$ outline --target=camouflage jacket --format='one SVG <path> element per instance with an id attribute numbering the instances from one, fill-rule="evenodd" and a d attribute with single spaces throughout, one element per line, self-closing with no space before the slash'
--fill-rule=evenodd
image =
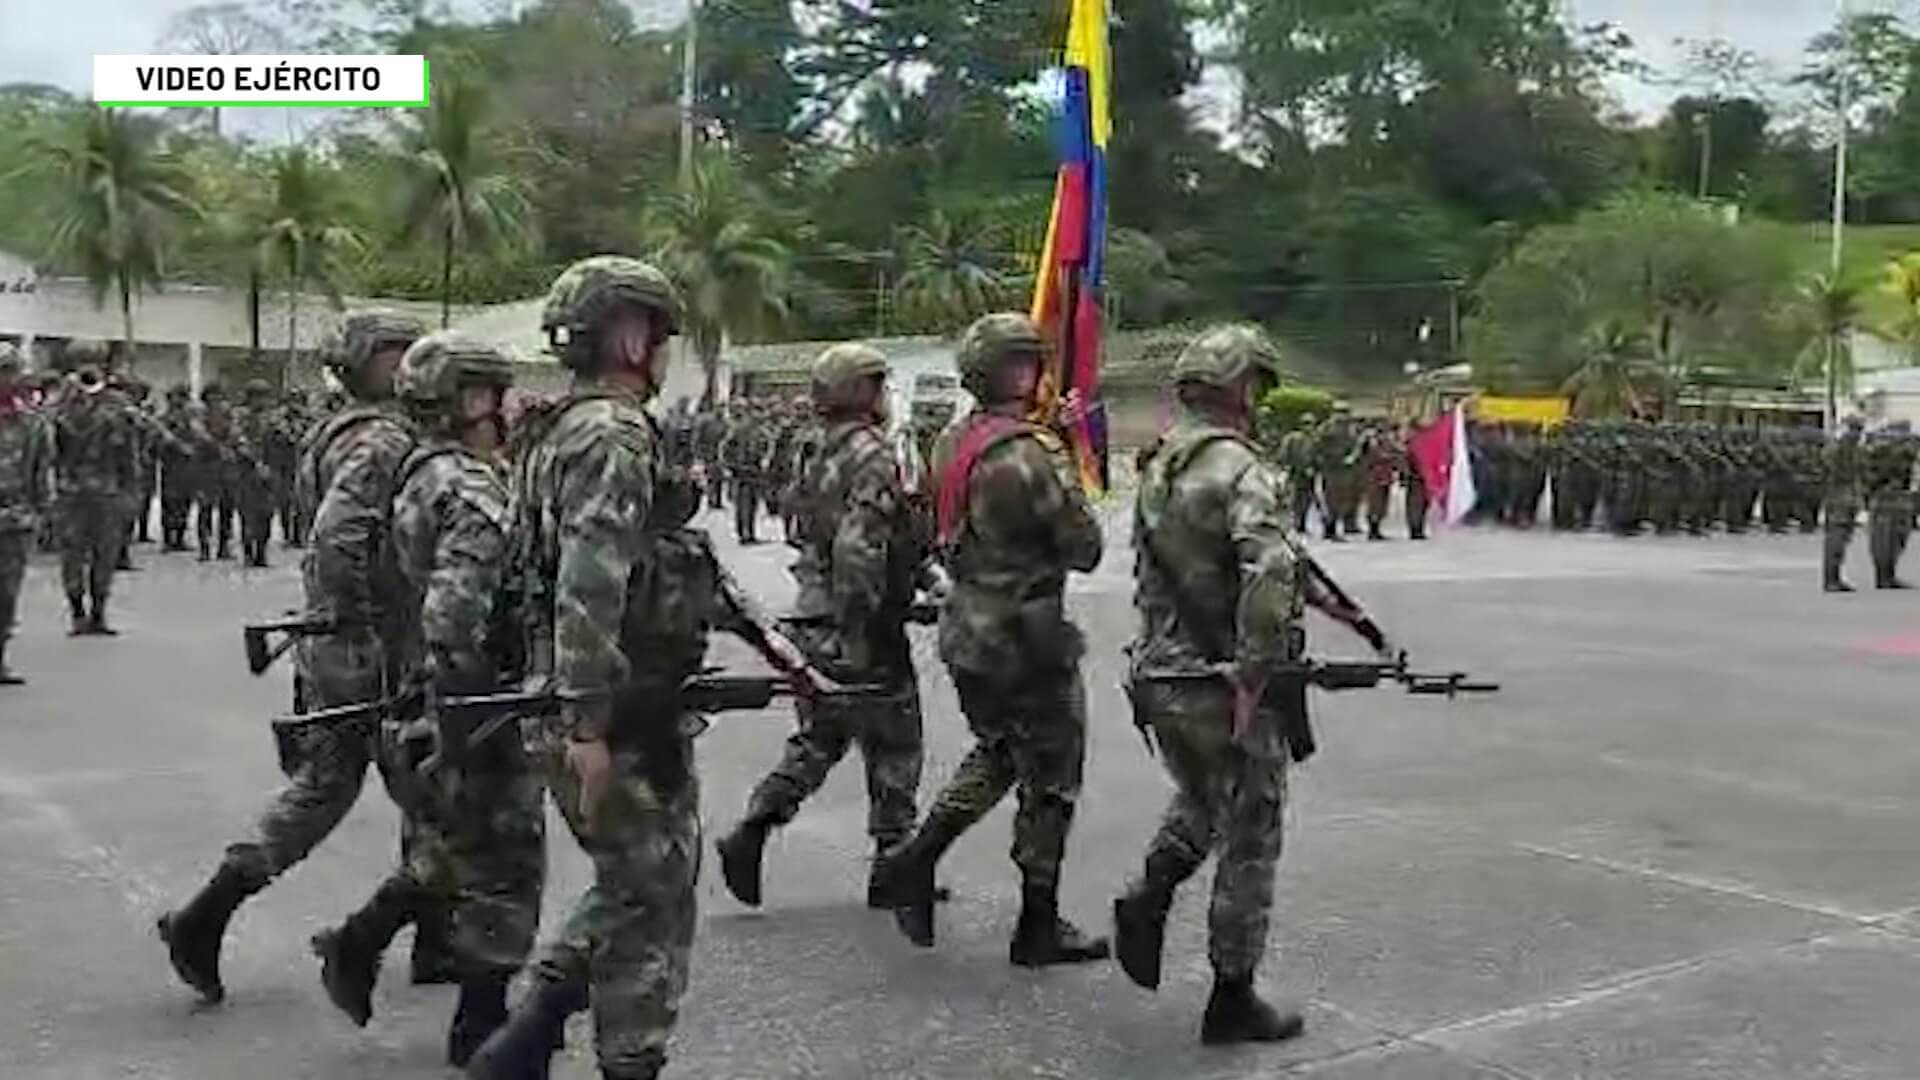
<path id="1" fill-rule="evenodd" d="M 139 433 L 128 406 L 116 393 L 105 390 L 92 394 L 77 392 L 66 395 L 52 413 L 57 492 L 62 497 L 118 496 L 133 493 L 137 487 Z"/>
<path id="2" fill-rule="evenodd" d="M 799 585 L 798 615 L 824 619 L 832 629 L 831 637 L 807 636 L 818 661 L 854 672 L 912 670 L 903 620 L 929 552 L 927 523 L 915 521 L 916 506 L 906 495 L 901 467 L 883 429 L 867 423 L 842 421 L 827 427 L 820 452 L 799 479 L 796 500 L 800 524 L 800 555 L 791 569 Z"/>
<path id="3" fill-rule="evenodd" d="M 494 465 L 448 439 L 418 446 L 401 467 L 399 489 L 393 502 L 391 539 L 398 571 L 408 587 L 398 619 L 402 628 L 392 646 L 399 652 L 402 670 L 451 692 L 476 693 L 495 687 L 500 654 L 489 639 L 496 600 L 506 560 L 507 491 L 503 476 Z"/>
<path id="4" fill-rule="evenodd" d="M 276 417 L 270 409 L 244 408 L 236 412 L 232 463 L 236 479 L 251 493 L 269 486 L 273 478 L 270 466 L 273 441 L 278 437 L 275 429 Z"/>
<path id="5" fill-rule="evenodd" d="M 35 412 L 19 408 L 0 412 L 0 533 L 33 532 L 50 504 L 53 449 L 51 434 L 43 418 Z"/>
<path id="6" fill-rule="evenodd" d="M 717 411 L 708 411 L 699 415 L 695 425 L 695 435 L 696 453 L 700 461 L 711 464 L 718 463 L 720 450 L 727 436 L 727 422 Z"/>
<path id="7" fill-rule="evenodd" d="M 1321 473 L 1343 473 L 1357 468 L 1361 460 L 1359 437 L 1349 428 L 1343 429 L 1331 423 L 1322 425 L 1314 435 L 1312 458 L 1315 469 Z"/>
<path id="8" fill-rule="evenodd" d="M 1064 614 L 1064 584 L 1068 570 L 1093 571 L 1102 555 L 1103 534 L 1079 486 L 1063 442 L 1049 430 L 1029 425 L 985 448 L 966 477 L 952 475 L 955 454 L 971 427 L 993 415 L 982 409 L 947 429 L 936 447 L 933 474 L 943 488 L 950 483 L 966 484 L 966 514 L 944 552 L 953 587 L 940 621 L 940 656 L 953 668 L 1015 682 L 1026 672 L 1070 668 L 1083 650 L 1080 635 Z"/>
<path id="9" fill-rule="evenodd" d="M 393 410 L 365 405 L 339 414 L 312 432 L 302 447 L 296 478 L 297 505 L 310 523 L 309 546 L 301 568 L 309 617 L 334 620 L 344 627 L 371 627 L 384 635 L 394 632 L 404 592 L 388 536 L 399 467 L 414 445 L 412 430 Z"/>
<path id="10" fill-rule="evenodd" d="M 733 422 L 721 450 L 722 459 L 729 471 L 737 475 L 756 473 L 764 467 L 768 448 L 768 433 L 766 425 L 758 419 L 751 417 Z"/>
<path id="11" fill-rule="evenodd" d="M 180 468 L 202 457 L 204 443 L 208 442 L 208 436 L 192 406 L 170 406 L 160 421 L 167 431 L 168 439 L 162 448 L 162 461 L 168 468 Z"/>
<path id="12" fill-rule="evenodd" d="M 1858 436 L 1843 434 L 1826 446 L 1823 455 L 1824 472 L 1828 497 L 1857 500 L 1861 497 L 1862 471 L 1862 441 Z"/>
<path id="13" fill-rule="evenodd" d="M 1296 550 L 1286 532 L 1282 483 L 1238 433 L 1187 414 L 1149 450 L 1136 499 L 1134 528 L 1137 630 L 1128 650 L 1135 678 L 1202 672 L 1224 663 L 1233 664 L 1244 682 L 1257 685 L 1298 647 L 1291 632 L 1303 615 L 1303 593 Z"/>

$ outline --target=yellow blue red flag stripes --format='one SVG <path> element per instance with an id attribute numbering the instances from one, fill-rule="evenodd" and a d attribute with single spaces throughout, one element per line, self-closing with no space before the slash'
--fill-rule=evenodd
<path id="1" fill-rule="evenodd" d="M 1042 412 L 1051 412 L 1065 393 L 1075 391 L 1084 408 L 1069 426 L 1068 435 L 1085 489 L 1095 493 L 1107 487 L 1107 426 L 1098 383 L 1101 349 L 1101 287 L 1106 235 L 1106 149 L 1111 132 L 1107 0 L 1072 0 L 1064 59 L 1065 90 L 1060 139 L 1060 163 L 1047 232 L 1036 279 L 1030 314 L 1054 346 L 1053 361 L 1042 389 Z"/>

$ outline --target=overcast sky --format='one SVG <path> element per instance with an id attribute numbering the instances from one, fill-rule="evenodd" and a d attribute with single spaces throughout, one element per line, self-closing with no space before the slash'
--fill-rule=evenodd
<path id="1" fill-rule="evenodd" d="M 0 83 L 19 81 L 49 82 L 85 93 L 91 80 L 91 56 L 95 53 L 142 53 L 152 48 L 169 16 L 192 5 L 195 0 L 0 0 Z M 1570 0 L 1577 21 L 1611 21 L 1624 27 L 1636 40 L 1643 59 L 1659 68 L 1674 56 L 1674 38 L 1720 35 L 1775 62 L 1784 71 L 1795 69 L 1799 52 L 1806 40 L 1833 19 L 1833 0 Z M 1635 85 L 1619 88 L 1627 106 L 1642 114 L 1657 111 L 1673 93 L 1671 89 Z M 1892 4 L 1899 0 L 1853 0 L 1855 9 Z M 663 0 L 630 0 L 636 7 L 659 8 Z"/>

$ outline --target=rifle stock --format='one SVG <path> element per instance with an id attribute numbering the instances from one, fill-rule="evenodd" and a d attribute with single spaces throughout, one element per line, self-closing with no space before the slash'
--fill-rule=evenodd
<path id="1" fill-rule="evenodd" d="M 333 621 L 298 617 L 291 618 L 248 624 L 243 627 L 243 645 L 250 674 L 257 676 L 264 674 L 278 658 L 286 653 L 300 637 L 332 634 L 339 628 Z M 277 643 L 270 638 L 275 634 L 283 635 Z"/>

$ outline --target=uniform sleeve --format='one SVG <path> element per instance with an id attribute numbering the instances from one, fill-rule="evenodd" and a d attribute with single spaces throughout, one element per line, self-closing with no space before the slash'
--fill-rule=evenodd
<path id="1" fill-rule="evenodd" d="M 365 623 L 373 616 L 372 577 L 390 504 L 396 471 L 407 448 L 404 434 L 395 426 L 380 424 L 383 429 L 356 440 L 344 452 L 345 456 L 326 491 L 322 493 L 313 521 L 311 543 L 315 579 L 324 596 L 330 600 L 336 619 L 344 624 Z"/>
<path id="2" fill-rule="evenodd" d="M 894 531 L 901 503 L 901 493 L 896 468 L 890 456 L 876 448 L 868 448 L 847 491 L 847 503 L 832 541 L 831 572 L 828 587 L 837 625 L 846 628 L 858 627 L 874 615 L 885 601 Z"/>
<path id="3" fill-rule="evenodd" d="M 569 691 L 610 691 L 628 680 L 630 667 L 620 643 L 629 582 L 645 551 L 642 528 L 649 509 L 656 465 L 650 436 L 633 426 L 610 426 L 588 451 L 570 463 L 561 476 L 557 496 L 559 552 L 555 593 L 555 666 L 562 688 Z M 612 724 L 610 702 L 603 698 L 571 710 L 574 737 L 586 739 L 606 737 Z"/>
<path id="4" fill-rule="evenodd" d="M 52 424 L 42 420 L 32 419 L 27 463 L 30 471 L 27 486 L 29 503 L 37 511 L 43 513 L 49 509 L 54 498 L 55 448 Z"/>
<path id="5" fill-rule="evenodd" d="M 1064 567 L 1085 572 L 1097 567 L 1103 548 L 1103 534 L 1079 486 L 1068 478 L 1069 463 L 1062 449 L 1050 449 L 1037 437 L 1016 437 L 989 451 L 974 470 L 972 500 L 988 523 L 990 532 L 1012 539 L 1030 531 Z"/>
<path id="6" fill-rule="evenodd" d="M 485 648 L 493 606 L 506 556 L 505 495 L 497 481 L 471 472 L 461 477 L 448 502 L 435 545 L 431 571 L 423 599 L 421 622 L 429 674 L 437 685 L 477 692 L 485 689 L 495 674 L 493 661 Z"/>
<path id="7" fill-rule="evenodd" d="M 1227 510 L 1229 534 L 1239 570 L 1240 590 L 1235 609 L 1237 653 L 1234 661 L 1245 682 L 1258 684 L 1275 665 L 1287 660 L 1288 632 L 1298 621 L 1301 610 L 1300 569 L 1292 544 L 1285 531 L 1281 484 L 1266 465 L 1250 460 L 1231 484 Z M 1230 452 L 1223 449 L 1208 452 L 1215 455 Z"/>

